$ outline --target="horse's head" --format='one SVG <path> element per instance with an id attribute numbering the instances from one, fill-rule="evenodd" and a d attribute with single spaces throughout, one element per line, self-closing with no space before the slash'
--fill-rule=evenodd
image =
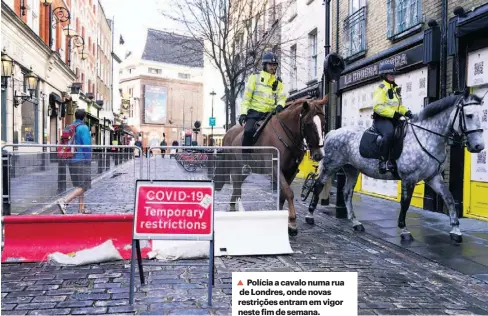
<path id="1" fill-rule="evenodd" d="M 456 116 L 453 122 L 453 127 L 454 131 L 465 138 L 468 151 L 472 153 L 480 153 L 485 147 L 483 135 L 483 131 L 481 122 L 482 112 L 482 106 L 483 100 L 476 95 L 470 94 L 467 88 L 461 97 L 457 105 Z"/>
<path id="2" fill-rule="evenodd" d="M 301 103 L 300 119 L 301 123 L 301 132 L 310 151 L 311 158 L 316 161 L 320 161 L 324 156 L 324 140 L 325 118 L 323 107 L 328 97 L 326 97 L 321 100 L 303 100 Z"/>

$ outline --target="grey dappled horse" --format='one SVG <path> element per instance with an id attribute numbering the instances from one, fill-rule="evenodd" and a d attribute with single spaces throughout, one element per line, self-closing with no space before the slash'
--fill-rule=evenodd
<path id="1" fill-rule="evenodd" d="M 329 132 L 326 136 L 324 142 L 324 151 L 325 155 L 320 164 L 319 170 L 319 180 L 309 207 L 309 214 L 306 218 L 306 222 L 310 224 L 314 223 L 313 213 L 317 205 L 319 194 L 332 175 L 342 167 L 346 176 L 346 181 L 343 191 L 349 219 L 355 230 L 364 231 L 363 225 L 357 220 L 353 211 L 352 200 L 353 192 L 360 172 L 371 178 L 389 180 L 401 180 L 402 189 L 401 200 L 401 209 L 398 219 L 398 227 L 402 230 L 401 234 L 402 240 L 413 240 L 412 236 L 406 227 L 405 219 L 411 200 L 415 185 L 422 180 L 441 196 L 448 208 L 451 226 L 450 237 L 457 242 L 462 242 L 462 236 L 453 198 L 441 174 L 443 164 L 447 156 L 446 148 L 449 139 L 456 134 L 463 137 L 469 152 L 478 153 L 484 149 L 483 131 L 481 127 L 481 109 L 482 99 L 466 90 L 462 95 L 451 95 L 428 105 L 421 112 L 406 123 L 403 141 L 403 146 L 396 161 L 397 167 L 397 175 L 390 173 L 380 174 L 378 170 L 378 160 L 365 158 L 360 155 L 360 143 L 365 130 L 352 127 L 345 127 Z M 402 142 L 398 137 L 395 142 Z"/>

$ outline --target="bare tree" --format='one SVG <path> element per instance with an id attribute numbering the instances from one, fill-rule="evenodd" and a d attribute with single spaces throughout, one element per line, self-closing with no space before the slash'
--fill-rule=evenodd
<path id="1" fill-rule="evenodd" d="M 195 50 L 202 51 L 220 72 L 225 89 L 226 110 L 230 109 L 230 126 L 228 122 L 229 115 L 226 111 L 226 129 L 231 126 L 236 125 L 236 100 L 243 89 L 248 75 L 259 68 L 262 55 L 265 51 L 274 51 L 279 57 L 282 43 L 281 36 L 281 26 L 288 7 L 293 0 L 162 0 L 170 10 L 161 12 L 164 16 L 184 26 L 185 32 L 193 39 L 192 44 L 185 47 L 188 51 Z M 292 41 L 297 39 L 288 38 L 287 41 Z"/>

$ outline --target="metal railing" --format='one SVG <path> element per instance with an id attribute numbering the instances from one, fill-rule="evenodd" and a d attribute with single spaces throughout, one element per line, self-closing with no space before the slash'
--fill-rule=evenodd
<path id="1" fill-rule="evenodd" d="M 136 179 L 142 177 L 144 164 L 133 157 L 136 146 L 86 145 L 73 145 L 72 148 L 91 148 L 91 159 L 80 166 L 69 159 L 58 158 L 57 151 L 63 145 L 12 144 L 2 145 L 2 195 L 3 215 L 20 214 L 48 214 L 59 213 L 62 209 L 56 204 L 64 198 L 68 198 L 80 185 L 86 189 L 83 195 L 83 202 L 86 210 L 99 213 L 116 212 L 128 212 L 133 210 L 133 192 Z M 76 197 L 68 206 L 67 213 L 77 213 L 79 204 Z M 119 191 L 126 191 L 131 193 L 123 195 Z M 129 195 L 131 199 L 124 197 Z"/>
<path id="2" fill-rule="evenodd" d="M 366 6 L 363 6 L 357 11 L 352 14 L 345 19 L 343 23 L 344 47 L 344 58 L 349 58 L 361 53 L 366 50 Z"/>
<path id="3" fill-rule="evenodd" d="M 240 201 L 245 210 L 257 211 L 279 209 L 280 191 L 280 157 L 278 149 L 274 147 L 217 147 L 157 146 L 151 147 L 141 156 L 137 146 L 85 145 L 74 145 L 73 148 L 91 148 L 91 160 L 82 168 L 76 168 L 66 159 L 58 158 L 57 149 L 64 146 L 55 145 L 5 144 L 2 148 L 2 181 L 1 186 L 3 215 L 72 214 L 87 210 L 98 214 L 117 213 L 129 213 L 133 211 L 135 183 L 137 179 L 161 180 L 191 180 L 212 179 L 217 188 L 215 204 L 218 211 L 238 209 L 239 203 L 231 203 L 232 195 L 240 190 Z M 254 152 L 243 159 L 242 150 L 248 148 Z M 243 166 L 249 165 L 251 174 L 243 174 Z M 82 195 L 73 196 L 79 187 L 85 188 Z M 84 185 L 81 179 L 88 179 L 88 185 Z M 67 208 L 63 209 L 64 202 L 69 202 Z"/>
<path id="4" fill-rule="evenodd" d="M 192 147 L 178 146 L 152 146 L 146 154 L 147 162 L 147 179 L 152 180 L 213 180 L 216 189 L 215 196 L 216 211 L 227 211 L 237 209 L 237 204 L 231 203 L 233 193 L 240 195 L 240 200 L 244 209 L 254 211 L 279 209 L 280 191 L 280 179 L 279 175 L 280 165 L 280 157 L 278 149 L 274 147 L 210 147 L 196 146 Z M 247 148 L 252 149 L 254 153 L 243 157 L 242 150 Z M 251 170 L 251 175 L 245 172 Z M 149 155 L 153 152 L 152 159 Z"/>

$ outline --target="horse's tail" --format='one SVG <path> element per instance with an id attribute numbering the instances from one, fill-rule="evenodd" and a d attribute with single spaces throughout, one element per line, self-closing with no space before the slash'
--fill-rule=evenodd
<path id="1" fill-rule="evenodd" d="M 228 157 L 225 157 L 229 155 L 224 151 L 226 150 L 222 150 L 222 152 L 216 154 L 215 159 L 214 179 L 214 187 L 216 191 L 221 191 L 224 186 L 228 181 L 229 183 L 229 170 L 227 161 Z"/>

